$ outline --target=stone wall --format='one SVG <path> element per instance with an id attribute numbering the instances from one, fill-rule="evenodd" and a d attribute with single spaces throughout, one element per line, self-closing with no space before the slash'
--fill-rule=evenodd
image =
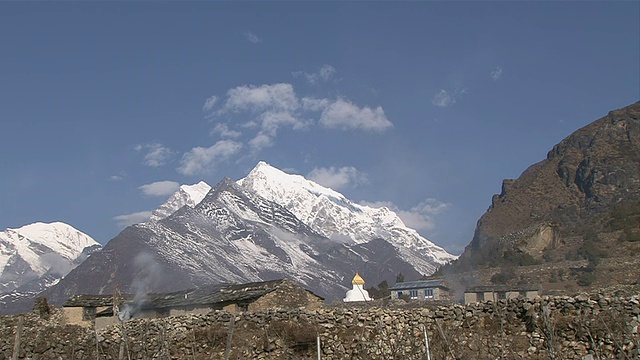
<path id="1" fill-rule="evenodd" d="M 580 295 L 576 297 L 545 297 L 533 299 L 514 299 L 463 305 L 402 307 L 328 306 L 311 310 L 306 309 L 233 313 L 215 311 L 205 315 L 189 315 L 156 319 L 136 319 L 101 330 L 65 324 L 60 312 L 55 312 L 50 319 L 41 319 L 35 314 L 25 314 L 19 358 L 43 359 L 224 359 L 228 344 L 229 359 L 316 359 L 316 336 L 320 335 L 322 359 L 425 359 L 425 328 L 429 341 L 432 359 L 581 359 L 589 353 L 595 358 L 639 359 L 640 296 L 614 297 Z M 11 359 L 18 316 L 0 316 L 0 359 Z"/>

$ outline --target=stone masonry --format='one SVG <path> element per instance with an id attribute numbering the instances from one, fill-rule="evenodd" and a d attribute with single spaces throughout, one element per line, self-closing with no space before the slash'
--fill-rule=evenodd
<path id="1" fill-rule="evenodd" d="M 640 295 L 609 297 L 601 295 L 581 295 L 572 297 L 539 297 L 535 299 L 513 299 L 462 305 L 402 307 L 330 306 L 312 309 L 278 310 L 232 313 L 218 310 L 205 315 L 189 315 L 152 319 L 136 319 L 97 331 L 92 328 L 65 324 L 60 312 L 55 310 L 49 319 L 42 319 L 36 313 L 22 315 L 24 323 L 20 345 L 19 359 L 225 359 L 225 354 L 230 359 L 317 359 L 316 336 L 320 337 L 322 359 L 426 359 L 425 329 L 428 337 L 432 359 L 582 359 L 590 354 L 595 359 L 639 359 Z M 11 359 L 19 316 L 0 316 L 0 359 Z"/>

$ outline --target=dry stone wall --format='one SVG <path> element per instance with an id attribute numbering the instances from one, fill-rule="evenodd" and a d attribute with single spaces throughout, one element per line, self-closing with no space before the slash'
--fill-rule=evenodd
<path id="1" fill-rule="evenodd" d="M 316 336 L 320 337 L 322 359 L 426 359 L 425 329 L 432 359 L 581 359 L 590 354 L 596 359 L 639 359 L 640 296 L 612 297 L 583 295 L 574 297 L 541 297 L 533 300 L 515 299 L 466 305 L 420 306 L 406 308 L 355 306 L 329 306 L 312 310 L 307 309 L 256 312 L 232 313 L 217 311 L 204 315 L 190 315 L 153 319 L 135 319 L 100 331 L 74 325 L 65 325 L 58 311 L 47 320 L 35 314 L 24 314 L 19 359 L 226 359 L 317 359 Z M 2 316 L 0 320 L 0 359 L 11 359 L 19 316 Z"/>

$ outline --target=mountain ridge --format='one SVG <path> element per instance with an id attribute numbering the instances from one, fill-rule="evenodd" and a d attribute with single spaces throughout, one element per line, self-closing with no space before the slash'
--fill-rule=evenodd
<path id="1" fill-rule="evenodd" d="M 194 206 L 186 203 L 166 217 L 131 226 L 127 228 L 107 244 L 101 252 L 95 254 L 49 290 L 42 293 L 54 304 L 59 304 L 67 298 L 80 292 L 87 293 L 107 294 L 119 289 L 124 292 L 147 291 L 172 291 L 215 283 L 260 281 L 286 277 L 295 280 L 330 300 L 342 299 L 354 272 L 359 271 L 373 284 L 383 280 L 391 281 L 400 272 L 413 279 L 423 275 L 397 244 L 385 238 L 375 231 L 370 231 L 372 238 L 336 242 L 304 222 L 284 205 L 264 197 L 262 192 L 256 191 L 242 181 L 224 178 L 206 194 L 202 200 Z M 304 185 L 315 188 L 315 193 L 340 199 L 341 203 L 352 204 L 343 195 L 310 182 Z M 256 167 L 279 173 L 281 183 L 291 180 L 304 181 L 301 176 L 287 174 L 264 163 L 259 163 Z M 404 236 L 399 219 L 390 223 L 397 227 L 387 231 L 386 235 Z M 355 204 L 352 209 L 366 209 Z M 430 264 L 434 270 L 440 263 Z M 262 183 L 266 188 L 278 188 Z M 430 260 L 419 259 L 422 264 Z"/>

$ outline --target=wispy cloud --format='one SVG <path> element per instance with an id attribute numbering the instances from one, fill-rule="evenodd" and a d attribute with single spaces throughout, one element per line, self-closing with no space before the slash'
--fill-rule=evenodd
<path id="1" fill-rule="evenodd" d="M 437 93 L 435 94 L 431 101 L 432 103 L 433 104 L 439 107 L 448 107 L 452 105 L 456 102 L 456 100 L 453 94 L 443 89 L 442 89 Z"/>
<path id="2" fill-rule="evenodd" d="M 501 78 L 503 71 L 504 70 L 500 67 L 496 67 L 490 74 L 492 79 L 495 81 L 499 80 Z"/>
<path id="3" fill-rule="evenodd" d="M 410 209 L 401 209 L 392 202 L 363 202 L 360 204 L 378 208 L 384 206 L 395 212 L 405 224 L 407 226 L 418 231 L 424 231 L 433 230 L 436 226 L 436 217 L 451 206 L 450 205 L 432 198 L 428 198 Z"/>
<path id="4" fill-rule="evenodd" d="M 383 131 L 393 126 L 392 122 L 387 119 L 383 110 L 380 106 L 374 109 L 370 108 L 366 106 L 361 108 L 347 100 L 339 99 L 331 103 L 322 111 L 319 122 L 323 126 L 328 128 L 349 129 L 360 129 L 374 131 Z"/>
<path id="5" fill-rule="evenodd" d="M 127 174 L 123 171 L 121 171 L 121 172 L 115 175 L 110 176 L 109 179 L 110 181 L 117 182 L 124 180 Z"/>
<path id="6" fill-rule="evenodd" d="M 310 123 L 298 115 L 299 101 L 291 84 L 277 83 L 278 84 L 255 86 L 241 86 L 231 89 L 227 93 L 227 99 L 218 115 L 244 112 L 252 114 L 254 119 L 244 125 L 248 127 L 258 126 L 259 130 L 249 143 L 251 150 L 255 153 L 267 147 L 272 146 L 278 131 L 281 127 L 289 127 L 297 130 L 306 128 Z"/>
<path id="7" fill-rule="evenodd" d="M 218 123 L 211 131 L 212 135 L 216 134 L 223 138 L 232 138 L 234 139 L 239 137 L 243 134 L 242 133 L 238 131 L 229 129 L 228 125 L 225 123 Z"/>
<path id="8" fill-rule="evenodd" d="M 202 107 L 212 112 L 209 117 L 221 121 L 211 130 L 211 134 L 216 134 L 223 138 L 237 139 L 246 134 L 250 140 L 246 143 L 253 155 L 268 147 L 273 146 L 280 129 L 285 128 L 296 130 L 305 130 L 317 123 L 323 127 L 344 130 L 364 130 L 381 132 L 393 126 L 380 106 L 373 108 L 367 106 L 361 107 L 343 98 L 332 99 L 309 97 L 298 97 L 292 85 L 287 83 L 258 85 L 243 85 L 228 90 L 218 110 L 212 111 L 218 103 L 217 96 L 214 105 L 208 99 Z M 205 152 L 202 148 L 195 148 L 183 157 L 181 172 L 191 172 L 186 164 L 191 163 L 193 158 L 202 157 L 194 155 L 194 151 L 200 154 Z M 248 130 L 239 131 L 231 129 L 232 120 L 241 120 L 235 126 Z M 327 77 L 331 71 L 327 70 L 322 76 Z"/>
<path id="9" fill-rule="evenodd" d="M 288 111 L 295 110 L 298 106 L 298 100 L 292 85 L 285 83 L 276 83 L 276 84 L 256 86 L 254 85 L 240 86 L 230 89 L 227 93 L 227 99 L 224 104 L 222 111 L 223 113 L 244 111 L 257 112 L 274 109 Z"/>
<path id="10" fill-rule="evenodd" d="M 262 42 L 262 40 L 259 36 L 254 33 L 250 31 L 245 31 L 247 32 L 244 32 L 245 39 L 250 42 L 256 44 Z"/>
<path id="11" fill-rule="evenodd" d="M 306 79 L 309 83 L 313 85 L 317 84 L 321 82 L 325 82 L 333 78 L 337 71 L 333 66 L 325 64 L 318 69 L 318 71 L 310 73 L 302 71 L 298 71 L 291 73 L 295 77 L 302 77 Z"/>
<path id="12" fill-rule="evenodd" d="M 115 216 L 113 219 L 116 223 L 118 227 L 123 228 L 134 224 L 141 223 L 148 221 L 151 215 L 152 211 L 141 211 L 133 213 Z"/>
<path id="13" fill-rule="evenodd" d="M 135 150 L 139 152 L 145 151 L 146 153 L 143 159 L 143 164 L 150 167 L 159 167 L 164 165 L 172 161 L 175 155 L 173 151 L 167 147 L 159 143 L 143 144 L 142 146 L 141 144 L 135 146 Z"/>
<path id="14" fill-rule="evenodd" d="M 354 187 L 368 183 L 368 178 L 367 174 L 358 170 L 354 167 L 343 167 L 337 168 L 332 166 L 327 168 L 322 167 L 318 168 L 318 167 L 315 168 L 306 176 L 311 180 L 316 182 L 322 185 L 336 190 L 348 187 Z"/>
<path id="15" fill-rule="evenodd" d="M 179 183 L 172 181 L 159 181 L 148 184 L 140 186 L 139 188 L 145 195 L 150 196 L 164 196 L 171 195 L 179 189 L 180 185 Z"/>
<path id="16" fill-rule="evenodd" d="M 180 166 L 177 170 L 184 175 L 192 175 L 209 172 L 218 164 L 229 159 L 233 155 L 238 153 L 241 149 L 243 145 L 241 143 L 230 140 L 221 140 L 209 147 L 195 147 L 183 155 Z"/>
<path id="17" fill-rule="evenodd" d="M 214 95 L 213 96 L 208 97 L 203 106 L 203 111 L 207 112 L 212 110 L 217 103 L 218 99 L 218 97 Z"/>

